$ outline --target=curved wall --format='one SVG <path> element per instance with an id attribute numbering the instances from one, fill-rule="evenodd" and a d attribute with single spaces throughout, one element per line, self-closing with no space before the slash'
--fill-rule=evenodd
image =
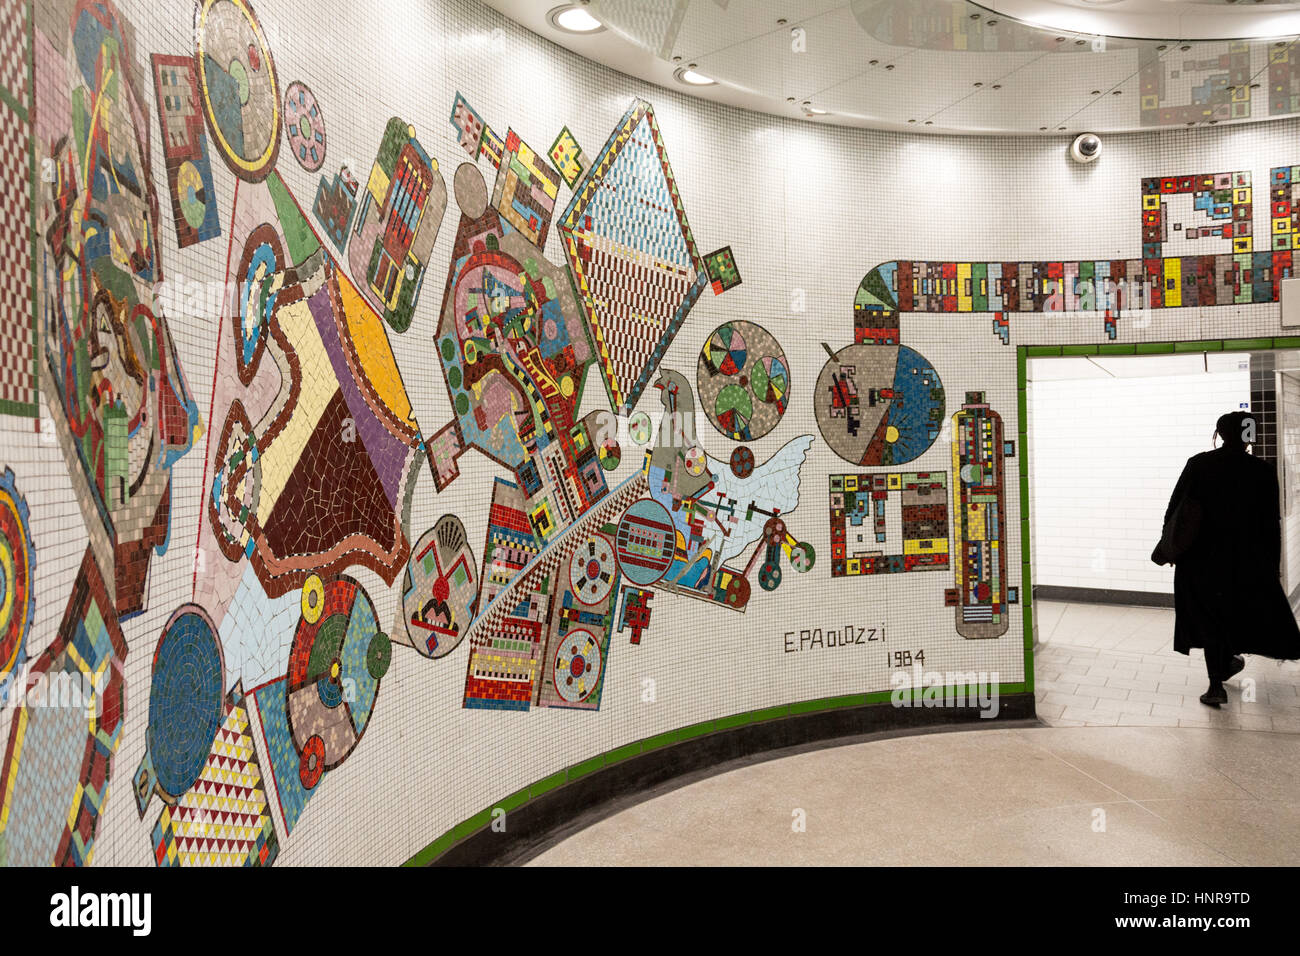
<path id="1" fill-rule="evenodd" d="M 889 701 L 898 674 L 987 677 L 1004 696 L 1031 692 L 1018 360 L 1027 347 L 1263 338 L 1281 334 L 1273 272 L 1290 272 L 1266 191 L 1273 168 L 1297 162 L 1295 122 L 1109 138 L 1099 164 L 1069 164 L 1066 140 L 922 137 L 822 127 L 718 108 L 583 62 L 473 2 L 314 5 L 257 0 L 255 30 L 242 4 L 4 2 L 5 47 L 26 52 L 28 71 L 5 67 L 0 123 L 9 177 L 33 187 L 5 193 L 4 413 L 5 705 L 0 711 L 0 859 L 8 863 L 168 862 L 401 863 L 461 822 L 460 837 L 485 821 L 480 813 L 652 744 L 790 712 Z M 1104 274 L 1158 271 L 1162 299 L 1144 312 L 1127 300 L 1114 323 L 1073 296 L 1073 275 Z M 1144 179 L 1238 172 L 1255 184 L 1169 184 L 1164 247 L 1144 247 Z M 668 402 L 701 408 L 695 441 L 659 427 L 642 445 L 610 407 L 661 415 Z M 720 271 L 715 293 L 705 257 L 729 247 L 742 282 Z M 548 155 L 566 128 L 582 152 L 576 171 Z M 1252 224 L 1252 259 L 1212 230 Z M 634 641 L 637 606 L 638 581 L 650 595 L 648 626 Z M 918 708 L 880 720 L 894 727 L 932 718 Z M 656 551 L 664 526 L 674 527 L 676 553 Z M 1072 292 L 1053 296 L 1054 276 L 1071 276 Z M 767 570 L 769 534 L 782 575 Z"/>

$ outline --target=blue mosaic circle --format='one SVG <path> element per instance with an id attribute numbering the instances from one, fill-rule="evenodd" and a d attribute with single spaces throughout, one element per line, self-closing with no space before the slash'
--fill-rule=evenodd
<path id="1" fill-rule="evenodd" d="M 224 667 L 221 647 L 213 627 L 205 612 L 196 605 L 185 605 L 175 612 L 165 628 L 154 655 L 149 705 L 148 746 L 160 789 L 174 798 L 183 795 L 199 777 L 223 718 Z"/>

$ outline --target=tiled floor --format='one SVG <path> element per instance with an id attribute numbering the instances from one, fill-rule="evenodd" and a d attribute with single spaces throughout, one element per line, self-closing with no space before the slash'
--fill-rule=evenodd
<path id="1" fill-rule="evenodd" d="M 1195 650 L 1190 657 L 1171 651 L 1174 611 L 1167 609 L 1039 602 L 1037 610 L 1038 646 L 1035 653 L 1035 689 L 1038 716 L 1050 726 L 1131 726 L 1208 727 L 1300 733 L 1300 662 L 1281 662 L 1247 655 L 1245 670 L 1228 682 L 1229 703 L 1216 710 L 1201 704 L 1197 698 L 1208 686 L 1202 654 Z"/>
<path id="2" fill-rule="evenodd" d="M 1043 602 L 1038 608 L 1037 707 L 1045 726 L 918 735 L 833 747 L 745 766 L 652 797 L 576 833 L 536 857 L 530 865 L 830 865 L 987 864 L 1016 865 L 1300 865 L 1300 665 L 1247 657 L 1247 669 L 1229 683 L 1229 703 L 1217 711 L 1198 703 L 1207 683 L 1199 651 L 1189 658 L 1171 651 L 1173 611 Z M 792 825 L 801 813 L 807 827 L 800 833 Z"/>

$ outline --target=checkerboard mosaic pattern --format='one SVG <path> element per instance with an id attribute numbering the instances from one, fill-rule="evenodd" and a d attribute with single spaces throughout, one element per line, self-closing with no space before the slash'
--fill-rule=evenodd
<path id="1" fill-rule="evenodd" d="M 30 43 L 31 15 L 29 0 L 1 0 L 0 5 L 0 181 L 8 184 L 0 194 L 0 262 L 5 263 L 0 279 L 0 414 L 34 417 L 37 411 L 35 352 L 36 332 L 33 303 L 33 223 L 32 198 L 40 180 L 36 177 L 31 118 L 33 93 L 33 57 Z"/>

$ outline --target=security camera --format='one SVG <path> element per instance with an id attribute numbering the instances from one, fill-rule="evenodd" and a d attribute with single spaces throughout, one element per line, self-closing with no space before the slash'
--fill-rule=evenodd
<path id="1" fill-rule="evenodd" d="M 1100 156 L 1102 149 L 1102 143 L 1100 137 L 1092 133 L 1082 133 L 1073 140 L 1070 150 L 1070 155 L 1075 161 L 1085 164 L 1093 162 Z"/>

